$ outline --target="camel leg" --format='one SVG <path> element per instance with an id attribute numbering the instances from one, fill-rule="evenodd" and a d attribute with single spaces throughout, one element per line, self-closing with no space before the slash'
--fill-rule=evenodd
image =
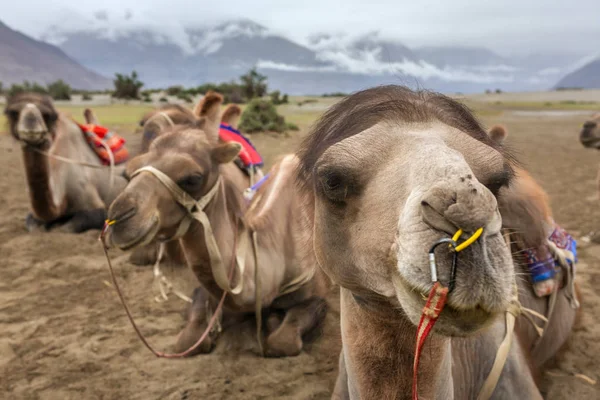
<path id="1" fill-rule="evenodd" d="M 199 287 L 194 290 L 192 297 L 192 303 L 188 310 L 187 316 L 188 320 L 187 324 L 178 336 L 175 347 L 175 351 L 179 353 L 185 351 L 195 344 L 204 332 L 208 325 L 207 316 L 207 303 L 213 310 L 217 307 L 215 303 L 204 288 Z M 189 355 L 204 354 L 211 352 L 214 347 L 216 336 L 212 331 L 205 339 L 201 345 L 194 351 Z"/>
<path id="2" fill-rule="evenodd" d="M 328 307 L 326 302 L 323 298 L 313 297 L 288 309 L 284 318 L 279 327 L 269 335 L 266 341 L 266 355 L 270 357 L 295 356 L 301 352 L 303 345 L 302 336 L 317 327 L 321 325 L 326 315 Z"/>
<path id="3" fill-rule="evenodd" d="M 35 218 L 32 213 L 28 213 L 25 220 L 25 226 L 28 232 L 43 232 L 47 230 L 47 224 L 42 221 Z"/>
<path id="4" fill-rule="evenodd" d="M 335 386 L 332 395 L 331 400 L 348 400 L 350 399 L 348 387 L 348 378 L 345 364 L 343 348 L 340 353 L 339 362 L 339 368 Z"/>
<path id="5" fill-rule="evenodd" d="M 135 265 L 150 265 L 155 263 L 158 253 L 158 245 L 156 242 L 152 242 L 145 246 L 137 247 L 133 249 L 131 254 L 129 258 L 129 262 Z"/>
<path id="6" fill-rule="evenodd" d="M 100 230 L 103 228 L 107 213 L 105 208 L 98 208 L 96 209 L 80 211 L 76 212 L 70 220 L 58 230 L 74 233 L 80 233 L 94 229 Z"/>

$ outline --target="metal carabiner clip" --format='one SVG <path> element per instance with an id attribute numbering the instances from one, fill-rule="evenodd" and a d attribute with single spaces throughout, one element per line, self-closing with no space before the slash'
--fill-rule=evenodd
<path id="1" fill-rule="evenodd" d="M 456 241 L 450 238 L 442 238 L 433 244 L 429 251 L 429 258 L 430 268 L 432 283 L 438 282 L 437 269 L 435 254 L 435 250 L 439 245 L 447 243 L 449 244 L 453 250 L 456 249 L 457 245 Z M 452 250 L 453 256 L 450 274 L 450 279 L 448 283 L 448 293 L 452 292 L 454 288 L 457 262 L 458 252 Z"/>

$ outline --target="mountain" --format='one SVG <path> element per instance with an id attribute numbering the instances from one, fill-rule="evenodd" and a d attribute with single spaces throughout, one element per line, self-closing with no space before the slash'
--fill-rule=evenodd
<path id="1" fill-rule="evenodd" d="M 50 44 L 33 39 L 17 31 L 13 30 L 0 21 L 0 80 L 5 86 L 17 83 L 21 83 L 25 80 L 45 84 L 62 79 L 76 89 L 102 89 L 112 86 L 111 81 L 95 72 L 85 68 L 69 57 L 59 48 Z"/>
<path id="2" fill-rule="evenodd" d="M 600 57 L 590 62 L 578 69 L 570 73 L 564 77 L 557 83 L 556 88 L 584 88 L 588 89 L 595 88 L 600 88 Z"/>
<path id="3" fill-rule="evenodd" d="M 231 20 L 210 26 L 185 26 L 174 22 L 166 27 L 142 19 L 131 13 L 126 13 L 123 20 L 96 13 L 95 15 L 78 17 L 79 25 L 68 28 L 64 24 L 51 26 L 41 38 L 59 46 L 67 55 L 81 63 L 85 67 L 106 76 L 136 70 L 147 87 L 164 87 L 173 85 L 196 86 L 203 83 L 229 81 L 237 78 L 251 68 L 256 67 L 268 76 L 270 87 L 292 94 L 316 94 L 341 91 L 349 92 L 380 84 L 399 83 L 447 92 L 481 92 L 487 89 L 501 89 L 506 91 L 544 90 L 550 88 L 576 64 L 582 55 L 564 53 L 546 54 L 500 55 L 486 48 L 461 46 L 409 47 L 396 38 L 382 37 L 376 32 L 353 36 L 341 34 L 315 33 L 304 42 L 296 42 L 261 25 L 246 19 Z"/>

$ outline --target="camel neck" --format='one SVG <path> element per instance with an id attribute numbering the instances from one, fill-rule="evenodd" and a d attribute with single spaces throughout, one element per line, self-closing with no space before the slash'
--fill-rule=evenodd
<path id="1" fill-rule="evenodd" d="M 415 348 L 416 328 L 400 309 L 383 300 L 375 302 L 369 299 L 354 296 L 350 291 L 341 288 L 341 323 L 344 358 L 348 377 L 349 392 L 352 398 L 411 399 L 413 364 Z M 420 362 L 419 373 L 419 392 L 420 398 L 432 399 L 437 398 L 452 399 L 451 356 L 449 339 L 432 334 L 425 344 Z"/>
<path id="2" fill-rule="evenodd" d="M 233 261 L 235 237 L 238 233 L 241 223 L 238 207 L 232 207 L 239 199 L 230 197 L 237 195 L 235 188 L 223 177 L 221 186 L 213 198 L 204 210 L 209 220 L 224 265 L 228 274 Z M 187 260 L 193 271 L 200 281 L 213 296 L 221 296 L 222 290 L 215 281 L 212 272 L 209 254 L 203 229 L 200 223 L 194 220 L 191 224 L 189 230 L 180 240 Z M 231 285 L 235 286 L 241 277 L 235 268 Z M 227 296 L 225 305 L 228 305 L 232 296 Z"/>
<path id="3" fill-rule="evenodd" d="M 50 222 L 58 218 L 63 213 L 66 206 L 66 201 L 60 194 L 55 181 L 52 177 L 52 173 L 50 163 L 47 156 L 28 146 L 23 146 L 22 148 L 27 182 L 32 210 L 36 217 L 45 222 Z M 43 151 L 47 152 L 50 148 L 44 148 Z"/>

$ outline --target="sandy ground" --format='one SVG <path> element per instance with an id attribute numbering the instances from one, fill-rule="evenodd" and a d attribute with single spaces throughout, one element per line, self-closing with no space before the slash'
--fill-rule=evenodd
<path id="1" fill-rule="evenodd" d="M 109 277 L 95 231 L 76 236 L 65 234 L 28 234 L 24 228 L 24 217 L 29 209 L 20 154 L 7 135 L 0 136 L 0 302 L 0 398 L 13 399 L 328 399 L 335 380 L 340 342 L 338 329 L 340 309 L 335 292 L 329 298 L 331 309 L 322 332 L 299 357 L 283 359 L 264 359 L 257 356 L 251 320 L 230 327 L 219 340 L 213 354 L 182 360 L 156 359 L 145 349 L 132 330 L 108 281 Z M 583 117 L 579 115 L 520 115 L 507 113 L 484 121 L 488 124 L 503 122 L 511 132 L 509 142 L 520 150 L 521 158 L 549 192 L 557 221 L 578 237 L 599 228 L 600 216 L 595 181 L 599 158 L 598 152 L 583 149 L 576 139 Z M 600 296 L 596 289 L 600 284 L 600 245 L 582 245 L 578 279 L 583 288 L 585 312 L 582 323 L 573 334 L 567 350 L 552 371 L 561 373 L 583 373 L 595 379 L 600 379 Z M 118 275 L 137 320 L 150 341 L 160 348 L 169 349 L 184 322 L 182 314 L 184 303 L 175 298 L 161 305 L 153 301 L 151 269 L 128 265 L 127 254 L 114 251 L 113 255 Z M 592 386 L 571 375 L 550 380 L 548 399 L 600 399 L 600 386 Z M 277 154 L 294 149 L 300 140 L 298 135 L 286 138 L 262 135 L 254 139 L 270 163 Z M 182 289 L 191 290 L 193 279 L 188 271 L 167 269 L 167 273 Z M 137 148 L 139 135 L 129 134 L 130 146 Z"/>

